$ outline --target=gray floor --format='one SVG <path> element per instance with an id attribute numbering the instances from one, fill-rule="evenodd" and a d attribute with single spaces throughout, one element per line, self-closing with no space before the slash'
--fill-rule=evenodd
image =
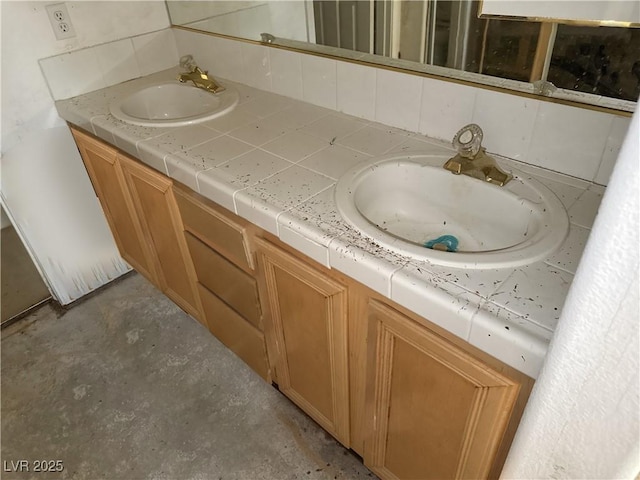
<path id="1" fill-rule="evenodd" d="M 1 374 L 1 443 L 4 479 L 49 478 L 99 479 L 344 479 L 374 477 L 358 460 L 271 386 L 265 383 L 202 327 L 161 294 L 138 274 L 132 274 L 66 311 L 57 311 L 49 304 L 2 331 Z M 35 459 L 63 460 L 64 472 L 55 474 L 8 472 L 15 461 L 25 459 L 33 470 Z"/>

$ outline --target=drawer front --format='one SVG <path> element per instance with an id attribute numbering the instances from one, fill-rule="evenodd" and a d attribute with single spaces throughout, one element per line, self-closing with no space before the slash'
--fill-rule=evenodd
<path id="1" fill-rule="evenodd" d="M 257 328 L 261 329 L 261 312 L 256 281 L 253 277 L 237 267 L 188 232 L 184 232 L 199 282 L 220 298 Z"/>
<path id="2" fill-rule="evenodd" d="M 239 315 L 202 285 L 198 285 L 205 317 L 210 330 L 220 341 L 237 355 L 265 380 L 269 381 L 266 351 L 263 334 Z"/>
<path id="3" fill-rule="evenodd" d="M 205 199 L 196 199 L 193 194 L 176 189 L 176 198 L 182 218 L 185 229 L 213 248 L 240 267 L 250 270 L 254 268 L 253 259 L 247 244 L 245 236 L 246 226 L 242 223 L 242 219 L 235 221 L 228 217 L 233 214 L 224 215 L 221 208 L 204 203 Z"/>

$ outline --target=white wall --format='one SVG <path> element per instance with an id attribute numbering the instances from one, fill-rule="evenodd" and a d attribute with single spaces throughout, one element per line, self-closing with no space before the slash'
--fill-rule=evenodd
<path id="1" fill-rule="evenodd" d="M 38 64 L 39 59 L 105 42 L 166 28 L 170 24 L 162 1 L 144 2 L 65 2 L 78 37 L 64 41 L 56 41 L 44 7 L 52 2 L 4 2 L 0 4 L 1 25 L 2 97 L 1 191 L 5 204 L 22 236 L 44 274 L 53 294 L 61 303 L 66 304 L 127 271 L 128 267 L 120 258 L 66 124 L 58 117 L 50 94 Z"/>
<path id="2" fill-rule="evenodd" d="M 634 479 L 640 471 L 640 426 L 639 313 L 640 175 L 637 162 L 640 155 L 640 115 L 636 113 L 621 152 L 563 310 L 542 370 L 530 399 L 503 472 L 502 478 L 607 479 Z"/>
<path id="3" fill-rule="evenodd" d="M 38 64 L 39 59 L 111 41 L 158 30 L 170 26 L 163 1 L 105 1 L 101 2 L 85 1 L 65 2 L 78 37 L 60 41 L 56 40 L 44 7 L 53 2 L 33 1 L 2 1 L 1 5 L 2 15 L 2 126 L 2 153 L 8 151 L 26 131 L 39 130 L 46 121 L 47 113 L 53 106 Z"/>

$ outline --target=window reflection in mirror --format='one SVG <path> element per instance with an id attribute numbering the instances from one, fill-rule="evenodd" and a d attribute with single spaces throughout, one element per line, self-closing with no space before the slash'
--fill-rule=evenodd
<path id="1" fill-rule="evenodd" d="M 640 29 L 630 29 L 615 27 L 584 27 L 559 24 L 549 69 L 548 80 L 558 87 L 633 101 L 637 100 L 640 95 Z"/>
<path id="2" fill-rule="evenodd" d="M 350 49 L 399 59 L 523 81 L 530 80 L 540 27 L 537 23 L 481 19 L 477 17 L 478 1 L 405 1 L 393 2 L 381 0 L 376 1 L 372 13 L 370 2 L 347 0 L 313 0 L 316 43 L 328 46 Z M 375 29 L 369 28 L 372 17 L 375 22 Z"/>
<path id="3" fill-rule="evenodd" d="M 640 30 L 615 27 L 583 27 L 560 25 L 556 29 L 542 28 L 543 23 L 511 20 L 477 18 L 478 1 L 375 1 L 373 15 L 370 2 L 347 0 L 313 0 L 317 44 L 349 49 L 416 62 L 526 82 L 546 80 L 561 88 L 634 101 L 640 93 L 638 88 L 640 75 Z M 551 43 L 552 58 L 547 58 L 547 42 Z M 546 42 L 540 52 L 536 55 L 539 42 Z M 373 32 L 370 26 L 372 17 L 376 23 Z"/>
<path id="4" fill-rule="evenodd" d="M 478 51 L 476 65 L 470 65 L 473 69 L 477 64 L 477 72 L 493 76 L 527 82 L 538 80 L 532 76 L 535 55 L 540 29 L 539 23 L 519 22 L 504 20 L 477 19 L 480 28 L 473 32 L 477 43 L 483 46 Z"/>
<path id="5" fill-rule="evenodd" d="M 433 2 L 427 15 L 426 39 L 424 63 L 521 81 L 529 82 L 540 26 L 536 23 L 481 19 L 476 16 L 479 2 L 451 1 Z M 416 36 L 405 36 L 401 34 L 401 42 L 397 57 L 420 61 L 414 54 L 409 59 L 404 53 L 415 51 L 410 42 L 415 42 Z M 414 11 L 415 15 L 408 15 L 405 23 L 400 25 L 401 30 L 407 27 L 409 22 L 421 24 L 425 19 L 420 18 L 419 11 Z M 413 6 L 422 2 L 401 2 L 401 12 L 406 8 L 416 10 Z"/>

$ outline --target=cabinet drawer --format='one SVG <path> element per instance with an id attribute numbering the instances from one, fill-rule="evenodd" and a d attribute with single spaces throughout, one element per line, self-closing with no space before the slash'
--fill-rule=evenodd
<path id="1" fill-rule="evenodd" d="M 223 300 L 236 311 L 256 327 L 260 328 L 261 313 L 257 287 L 255 279 L 240 269 L 188 232 L 184 232 L 196 272 L 198 281 Z"/>
<path id="2" fill-rule="evenodd" d="M 232 309 L 202 285 L 198 285 L 205 317 L 210 330 L 220 341 L 237 355 L 264 379 L 268 380 L 268 368 L 264 338 L 263 334 L 240 316 Z"/>
<path id="3" fill-rule="evenodd" d="M 182 189 L 176 189 L 176 198 L 182 218 L 185 229 L 194 235 L 240 267 L 250 270 L 254 268 L 253 258 L 250 252 L 246 238 L 247 223 L 242 218 L 231 219 L 232 212 L 223 213 L 223 208 L 213 205 L 210 201 L 191 192 L 187 192 Z"/>

